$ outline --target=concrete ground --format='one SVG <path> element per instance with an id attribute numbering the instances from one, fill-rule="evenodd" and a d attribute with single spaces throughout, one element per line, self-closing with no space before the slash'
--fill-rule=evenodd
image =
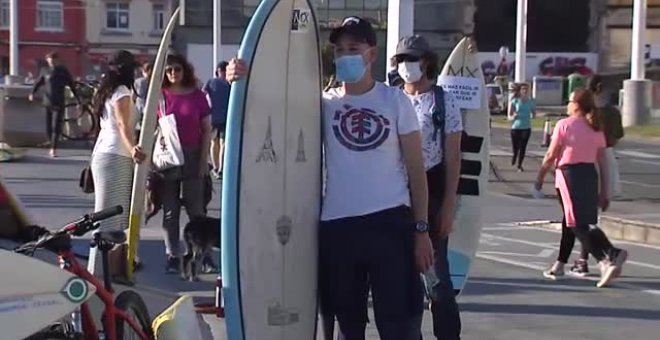
<path id="1" fill-rule="evenodd" d="M 555 259 L 559 236 L 558 232 L 518 226 L 515 222 L 558 219 L 560 212 L 553 198 L 533 200 L 523 192 L 529 183 L 521 178 L 520 190 L 515 191 L 492 175 L 491 192 L 484 205 L 485 224 L 480 246 L 468 284 L 459 301 L 462 312 L 464 339 L 503 339 L 510 340 L 543 339 L 586 339 L 619 340 L 623 338 L 656 340 L 660 315 L 660 247 L 625 242 L 616 244 L 629 250 L 631 255 L 622 277 L 611 288 L 597 289 L 593 279 L 567 278 L 557 282 L 545 280 L 539 273 Z M 89 159 L 88 149 L 63 149 L 60 158 L 52 160 L 46 156 L 47 150 L 32 148 L 21 162 L 0 164 L 0 172 L 11 190 L 21 199 L 36 222 L 53 229 L 93 209 L 93 196 L 82 194 L 78 188 L 78 174 Z M 163 274 L 164 250 L 160 227 L 160 216 L 156 216 L 142 232 L 140 255 L 146 267 L 138 276 L 138 285 L 134 287 L 146 300 L 152 317 L 156 316 L 182 294 L 192 294 L 206 300 L 213 296 L 214 275 L 204 275 L 201 283 L 182 282 L 177 276 Z M 624 180 L 641 184 L 624 186 L 625 197 L 645 208 L 633 213 L 638 214 L 658 212 L 658 188 L 640 183 L 660 184 L 653 167 L 660 159 L 659 149 L 643 144 L 631 143 L 620 146 Z M 213 316 L 204 315 L 203 331 L 207 339 L 224 339 L 224 323 Z M 493 143 L 494 159 L 507 150 L 506 130 L 499 133 L 494 128 Z M 432 339 L 430 315 L 427 311 L 424 320 L 424 339 Z M 210 215 L 219 216 L 219 199 L 216 194 L 210 210 Z M 379 339 L 373 323 L 367 329 L 368 339 Z M 76 243 L 76 251 L 86 253 L 86 242 L 81 240 Z M 592 262 L 591 269 L 595 276 L 596 268 Z"/>

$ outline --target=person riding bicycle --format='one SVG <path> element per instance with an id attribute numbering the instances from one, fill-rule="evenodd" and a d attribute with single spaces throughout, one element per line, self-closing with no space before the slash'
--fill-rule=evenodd
<path id="1" fill-rule="evenodd" d="M 45 88 L 45 94 L 43 97 L 43 104 L 46 109 L 46 129 L 49 139 L 51 148 L 49 153 L 51 157 L 56 157 L 56 152 L 58 140 L 61 134 L 62 122 L 64 115 L 66 101 L 65 92 L 65 87 L 68 86 L 72 92 L 79 106 L 81 101 L 75 87 L 73 79 L 69 71 L 61 62 L 59 56 L 56 52 L 50 52 L 45 56 L 49 67 L 43 72 L 35 83 L 29 97 L 30 102 L 34 100 L 34 95 L 43 85 Z"/>

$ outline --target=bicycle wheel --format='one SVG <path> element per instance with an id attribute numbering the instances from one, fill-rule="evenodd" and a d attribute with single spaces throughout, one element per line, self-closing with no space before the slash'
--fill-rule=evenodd
<path id="1" fill-rule="evenodd" d="M 91 109 L 85 105 L 86 106 L 77 107 L 75 112 L 68 118 L 63 118 L 62 136 L 67 139 L 72 140 L 86 140 L 92 137 L 97 125 L 96 117 L 92 114 Z M 71 106 L 67 106 L 68 110 Z"/>
<path id="2" fill-rule="evenodd" d="M 147 308 L 142 298 L 135 291 L 124 291 L 116 297 L 115 304 L 116 308 L 124 311 L 138 323 L 149 339 L 154 339 L 153 332 L 151 326 L 151 320 L 149 316 Z M 129 339 L 140 339 L 138 335 L 125 320 L 117 319 L 116 322 L 116 332 L 118 340 Z"/>

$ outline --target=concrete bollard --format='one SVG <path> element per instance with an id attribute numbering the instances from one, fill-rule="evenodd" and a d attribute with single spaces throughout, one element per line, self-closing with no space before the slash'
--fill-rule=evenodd
<path id="1" fill-rule="evenodd" d="M 649 80 L 625 80 L 623 84 L 624 95 L 622 111 L 622 123 L 624 127 L 630 127 L 634 126 L 645 125 L 649 123 L 652 103 L 652 82 Z"/>

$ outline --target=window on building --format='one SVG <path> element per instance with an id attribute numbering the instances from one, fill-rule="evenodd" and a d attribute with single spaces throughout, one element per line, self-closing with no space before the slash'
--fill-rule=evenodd
<path id="1" fill-rule="evenodd" d="M 3 29 L 9 28 L 10 22 L 10 10 L 9 8 L 10 4 L 10 0 L 2 0 L 0 4 L 0 28 L 5 28 Z"/>
<path id="2" fill-rule="evenodd" d="M 37 23 L 36 27 L 39 29 L 56 30 L 61 30 L 63 27 L 63 5 L 61 0 L 37 0 Z"/>
<path id="3" fill-rule="evenodd" d="M 160 31 L 164 30 L 165 24 L 165 8 L 164 4 L 153 4 L 153 27 L 154 31 Z"/>
<path id="4" fill-rule="evenodd" d="M 119 2 L 110 2 L 106 4 L 106 28 L 112 30 L 129 30 L 129 13 L 130 15 L 129 3 Z"/>

